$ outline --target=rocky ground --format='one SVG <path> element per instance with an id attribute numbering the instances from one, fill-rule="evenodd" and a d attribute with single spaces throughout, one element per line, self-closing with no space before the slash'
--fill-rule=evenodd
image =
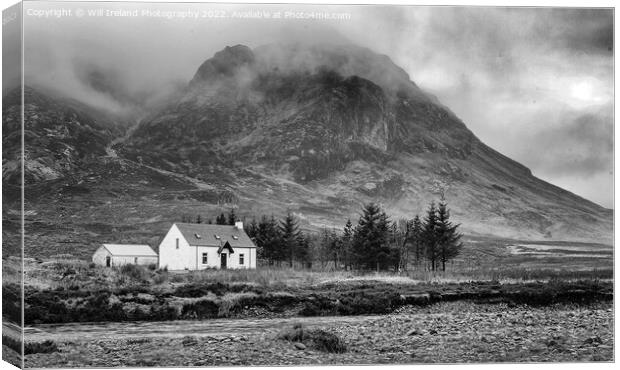
<path id="1" fill-rule="evenodd" d="M 319 328 L 337 335 L 346 343 L 348 350 L 343 353 L 327 353 L 319 351 L 310 346 L 278 339 L 278 333 L 283 327 L 264 328 L 260 325 L 249 325 L 243 333 L 206 335 L 197 332 L 195 336 L 163 336 L 152 338 L 143 336 L 63 342 L 58 343 L 58 352 L 26 355 L 26 367 L 50 367 L 171 366 L 345 364 L 439 363 L 472 362 L 550 362 L 613 361 L 613 307 L 611 302 L 582 305 L 561 304 L 543 307 L 531 307 L 526 305 L 482 304 L 461 301 L 441 303 L 426 307 L 405 306 L 388 315 L 362 316 L 355 320 L 350 317 L 340 322 L 323 318 L 306 318 L 303 325 L 308 328 Z"/>
<path id="2" fill-rule="evenodd" d="M 2 348 L 2 360 L 7 362 L 17 367 L 21 367 L 22 365 L 21 359 L 18 353 L 14 351 L 7 346 L 3 345 Z"/>

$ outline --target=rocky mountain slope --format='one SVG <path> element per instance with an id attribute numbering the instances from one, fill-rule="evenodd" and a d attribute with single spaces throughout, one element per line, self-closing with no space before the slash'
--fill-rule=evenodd
<path id="1" fill-rule="evenodd" d="M 242 44 L 220 51 L 200 66 L 183 97 L 178 102 L 139 126 L 119 150 L 127 157 L 134 159 L 138 157 L 151 165 L 230 186 L 238 196 L 241 208 L 255 203 L 272 205 L 266 209 L 290 209 L 313 225 L 339 225 L 347 217 L 354 217 L 360 203 L 378 199 L 396 217 L 409 217 L 422 211 L 430 200 L 444 194 L 452 207 L 454 216 L 468 232 L 516 237 L 598 240 L 611 238 L 611 211 L 534 177 L 528 169 L 485 145 L 447 108 L 417 87 L 407 74 L 387 57 L 359 47 L 269 45 L 252 50 Z"/>
<path id="2" fill-rule="evenodd" d="M 62 98 L 51 91 L 25 88 L 26 255 L 70 253 L 88 258 L 101 242 L 146 243 L 156 246 L 171 222 L 180 221 L 182 215 L 202 215 L 205 220 L 237 206 L 237 214 L 247 218 L 267 214 L 279 216 L 290 210 L 297 215 L 305 228 L 342 227 L 348 217 L 355 220 L 363 202 L 380 202 L 394 219 L 422 214 L 430 201 L 445 195 L 455 220 L 465 233 L 525 239 L 550 239 L 612 243 L 613 212 L 534 177 L 528 169 L 485 145 L 447 108 L 412 82 L 407 74 L 387 57 L 356 46 L 269 45 L 253 49 L 240 45 L 225 48 L 203 63 L 183 91 L 130 129 L 130 123 L 72 99 Z M 15 195 L 19 178 L 19 97 L 17 91 L 3 98 L 3 234 L 7 250 L 18 249 L 18 208 Z"/>
<path id="3" fill-rule="evenodd" d="M 128 124 L 75 100 L 63 98 L 52 98 L 47 94 L 26 86 L 24 92 L 24 120 L 26 124 L 24 131 L 24 180 L 26 184 L 69 177 L 79 176 L 88 163 L 106 154 L 106 147 L 113 138 L 122 135 Z M 3 179 L 9 184 L 20 184 L 20 173 L 19 162 L 21 147 L 21 114 L 20 110 L 21 88 L 12 91 L 3 98 L 4 111 L 3 116 Z"/>

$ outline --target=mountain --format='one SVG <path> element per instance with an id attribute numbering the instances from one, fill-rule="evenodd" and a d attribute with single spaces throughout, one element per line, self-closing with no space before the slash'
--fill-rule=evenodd
<path id="1" fill-rule="evenodd" d="M 354 217 L 361 202 L 380 201 L 394 217 L 409 217 L 422 212 L 430 200 L 444 194 L 452 209 L 453 215 L 467 232 L 517 237 L 592 240 L 610 240 L 612 227 L 611 211 L 534 177 L 529 169 L 497 152 L 480 141 L 455 114 L 412 82 L 407 74 L 387 57 L 356 46 L 306 46 L 290 44 L 262 46 L 254 50 L 242 45 L 224 48 L 200 66 L 182 98 L 154 117 L 141 123 L 118 150 L 128 158 L 135 159 L 139 156 L 145 163 L 228 187 L 237 195 L 242 208 L 292 210 L 311 225 L 340 225 L 349 217 Z"/>
<path id="2" fill-rule="evenodd" d="M 3 98 L 2 187 L 3 204 L 2 211 L 3 256 L 21 255 L 21 243 L 22 213 L 25 221 L 25 257 L 71 254 L 88 258 L 101 242 L 118 236 L 117 224 L 125 227 L 135 221 L 122 213 L 131 209 L 126 199 L 140 199 L 140 195 L 164 191 L 186 191 L 194 189 L 192 182 L 181 175 L 170 174 L 119 158 L 111 147 L 115 141 L 123 138 L 132 123 L 110 113 L 65 96 L 57 91 L 27 86 L 23 90 L 24 101 L 23 110 L 25 123 L 23 128 L 24 212 L 21 205 L 22 161 L 21 89 L 10 90 Z"/>
<path id="3" fill-rule="evenodd" d="M 106 154 L 106 147 L 114 138 L 123 134 L 127 127 L 126 123 L 73 99 L 61 98 L 53 98 L 26 85 L 24 89 L 24 120 L 26 124 L 24 128 L 24 180 L 26 184 L 69 177 L 76 177 L 87 167 L 88 163 Z M 3 115 L 3 180 L 12 185 L 19 184 L 21 180 L 20 158 L 21 144 L 21 113 L 20 109 L 21 89 L 18 88 L 8 93 L 3 99 L 4 110 Z"/>
<path id="4" fill-rule="evenodd" d="M 198 165 L 196 176 L 206 166 L 230 166 L 235 160 L 250 163 L 268 163 L 275 168 L 287 164 L 293 180 L 300 183 L 321 179 L 355 159 L 364 159 L 368 156 L 386 160 L 397 153 L 417 154 L 427 151 L 450 152 L 452 156 L 465 157 L 477 139 L 451 112 L 441 106 L 409 80 L 407 74 L 384 57 L 372 54 L 369 50 L 316 49 L 314 63 L 306 55 L 278 56 L 268 47 L 259 48 L 256 57 L 249 48 L 240 45 L 221 51 L 201 65 L 190 84 L 190 89 L 177 104 L 163 111 L 160 115 L 142 123 L 125 144 L 123 152 L 129 156 L 147 153 L 150 162 L 176 171 L 181 163 L 190 163 L 184 170 L 192 172 Z M 304 63 L 296 64 L 296 58 L 304 59 Z M 287 65 L 284 61 L 293 61 L 294 67 Z"/>
<path id="5" fill-rule="evenodd" d="M 423 213 L 430 201 L 446 197 L 453 217 L 465 233 L 534 240 L 546 239 L 613 243 L 613 212 L 533 176 L 529 169 L 482 143 L 454 113 L 420 88 L 388 57 L 357 46 L 278 44 L 251 49 L 242 45 L 227 47 L 205 61 L 182 91 L 140 120 L 133 123 L 48 89 L 25 88 L 25 175 L 26 257 L 68 253 L 88 259 L 101 242 L 157 244 L 166 227 L 185 216 L 201 215 L 206 220 L 237 206 L 237 214 L 248 219 L 262 214 L 279 216 L 290 211 L 300 218 L 303 228 L 342 227 L 349 217 L 355 222 L 363 202 L 380 202 L 394 220 Z M 19 175 L 19 90 L 3 97 L 3 236 L 7 251 L 19 251 L 18 193 Z M 96 75 L 102 87 L 107 79 Z"/>

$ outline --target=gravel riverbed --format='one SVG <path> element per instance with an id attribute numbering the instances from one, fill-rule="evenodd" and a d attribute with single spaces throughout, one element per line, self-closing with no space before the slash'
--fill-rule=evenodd
<path id="1" fill-rule="evenodd" d="M 230 333 L 218 325 L 218 330 L 210 332 L 202 320 L 195 333 L 181 336 L 173 332 L 174 327 L 155 336 L 141 334 L 118 336 L 74 336 L 65 340 L 53 337 L 58 345 L 58 352 L 30 354 L 25 357 L 25 367 L 68 367 L 203 366 L 337 364 L 453 363 L 476 362 L 552 362 L 613 361 L 613 307 L 611 301 L 587 305 L 560 304 L 535 308 L 528 305 L 482 304 L 460 301 L 432 305 L 427 307 L 405 306 L 390 314 L 373 316 L 288 319 L 266 323 L 259 320 L 230 319 Z M 337 335 L 346 343 L 348 350 L 344 353 L 328 353 L 279 339 L 277 335 L 280 330 L 302 320 L 303 327 L 322 329 Z M 37 331 L 37 341 L 45 339 L 45 332 Z M 188 327 L 198 322 L 186 321 Z"/>

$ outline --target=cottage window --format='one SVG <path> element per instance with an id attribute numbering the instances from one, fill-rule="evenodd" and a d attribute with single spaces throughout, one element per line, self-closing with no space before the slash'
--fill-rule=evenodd
<path id="1" fill-rule="evenodd" d="M 244 265 L 244 254 L 240 254 L 239 257 L 239 263 L 240 265 Z"/>
<path id="2" fill-rule="evenodd" d="M 219 240 L 220 238 L 220 236 L 218 235 L 214 235 L 215 239 Z"/>
<path id="3" fill-rule="evenodd" d="M 234 235 L 231 237 L 235 240 L 238 240 L 240 238 L 238 236 Z"/>
<path id="4" fill-rule="evenodd" d="M 202 264 L 207 264 L 208 262 L 208 253 L 203 253 L 202 256 Z"/>
<path id="5" fill-rule="evenodd" d="M 196 232 L 195 236 L 198 240 L 199 239 L 201 238 L 200 234 L 197 234 Z"/>
<path id="6" fill-rule="evenodd" d="M 179 249 L 179 238 L 176 238 L 176 249 Z"/>
<path id="7" fill-rule="evenodd" d="M 138 257 L 135 257 L 134 259 L 134 263 L 137 264 L 138 264 Z"/>

